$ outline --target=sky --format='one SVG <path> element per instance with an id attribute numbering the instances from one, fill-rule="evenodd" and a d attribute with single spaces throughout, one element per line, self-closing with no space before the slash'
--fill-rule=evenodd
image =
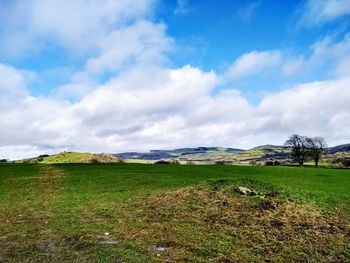
<path id="1" fill-rule="evenodd" d="M 64 151 L 82 151 L 114 153 L 128 151 L 148 151 L 154 149 L 172 149 L 181 147 L 222 146 L 246 149 L 265 144 L 283 144 L 291 134 L 325 137 L 330 146 L 350 142 L 350 0 L 252 0 L 219 0 L 127 0 L 0 0 L 0 158 L 15 159 Z"/>

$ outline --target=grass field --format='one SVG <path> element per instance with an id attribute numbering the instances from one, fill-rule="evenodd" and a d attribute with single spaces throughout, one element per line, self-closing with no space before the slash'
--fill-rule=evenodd
<path id="1" fill-rule="evenodd" d="M 216 166 L 122 164 L 61 164 L 57 165 L 1 164 L 0 169 L 0 262 L 82 262 L 86 261 L 117 262 L 261 262 L 306 261 L 311 262 L 350 261 L 350 170 L 322 169 L 286 167 Z M 257 191 L 257 196 L 242 196 L 234 190 L 239 186 L 243 186 Z"/>

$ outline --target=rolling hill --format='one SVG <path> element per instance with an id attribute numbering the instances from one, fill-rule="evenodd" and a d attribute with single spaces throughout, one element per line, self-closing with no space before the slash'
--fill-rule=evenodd
<path id="1" fill-rule="evenodd" d="M 206 147 L 186 148 L 182 148 L 171 150 L 154 150 L 145 153 L 131 152 L 112 154 L 114 156 L 133 162 L 139 160 L 147 161 L 168 160 L 177 160 L 185 162 L 210 163 L 218 162 L 237 163 L 265 162 L 270 160 L 283 161 L 287 161 L 291 159 L 291 148 L 289 147 L 272 145 L 262 145 L 246 150 L 233 148 L 219 147 Z M 350 143 L 329 148 L 326 152 L 325 157 L 328 161 L 340 157 L 346 157 L 350 156 Z"/>
<path id="2" fill-rule="evenodd" d="M 51 155 L 42 155 L 37 157 L 21 160 L 15 162 L 24 163 L 43 163 L 47 164 L 64 163 L 118 163 L 123 161 L 120 158 L 107 154 L 84 153 L 78 152 L 62 152 L 57 154 Z"/>

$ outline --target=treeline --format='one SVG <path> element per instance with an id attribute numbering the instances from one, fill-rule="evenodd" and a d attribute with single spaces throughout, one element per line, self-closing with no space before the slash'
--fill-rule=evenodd
<path id="1" fill-rule="evenodd" d="M 320 160 L 323 154 L 327 148 L 327 143 L 323 137 L 312 137 L 314 138 L 294 134 L 294 135 L 290 136 L 288 140 L 285 143 L 285 145 L 292 148 L 292 152 L 294 159 L 299 165 L 299 166 L 303 166 L 307 158 L 311 158 L 315 162 L 315 166 L 318 167 L 319 160 Z"/>

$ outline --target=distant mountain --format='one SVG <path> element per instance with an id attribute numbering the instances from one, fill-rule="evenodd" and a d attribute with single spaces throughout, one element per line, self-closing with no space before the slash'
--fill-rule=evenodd
<path id="1" fill-rule="evenodd" d="M 172 159 L 176 157 L 176 155 L 172 155 L 165 152 L 162 152 L 152 151 L 148 153 L 126 152 L 124 153 L 113 154 L 113 156 L 123 159 L 128 159 L 151 160 L 157 160 L 168 159 Z"/>
<path id="2" fill-rule="evenodd" d="M 281 146 L 266 144 L 268 145 L 263 145 L 252 148 L 253 149 L 271 150 L 284 150 L 290 148 L 285 146 Z"/>
<path id="3" fill-rule="evenodd" d="M 219 161 L 222 161 L 230 163 L 236 163 L 263 162 L 271 160 L 287 160 L 292 158 L 291 148 L 286 146 L 270 145 L 268 144 L 259 146 L 246 150 L 233 148 L 219 147 L 206 147 L 184 148 L 169 150 L 152 150 L 149 152 L 144 153 L 130 152 L 113 154 L 113 156 L 132 161 L 133 160 L 145 160 L 149 161 L 166 160 L 176 159 L 182 161 L 189 161 L 207 163 L 211 163 Z M 350 143 L 329 148 L 328 157 L 332 158 L 332 154 L 343 152 L 350 152 Z"/>
<path id="4" fill-rule="evenodd" d="M 152 150 L 149 152 L 143 153 L 133 152 L 129 152 L 113 154 L 113 156 L 118 157 L 124 159 L 129 159 L 152 160 L 173 159 L 177 159 L 186 156 L 190 156 L 209 153 L 219 152 L 236 153 L 245 151 L 241 149 L 219 147 L 196 147 L 194 148 L 182 148 L 170 150 Z"/>
<path id="5" fill-rule="evenodd" d="M 337 145 L 339 146 L 331 147 L 329 150 L 329 152 L 333 154 L 339 152 L 350 152 L 350 142 L 349 144 Z"/>

